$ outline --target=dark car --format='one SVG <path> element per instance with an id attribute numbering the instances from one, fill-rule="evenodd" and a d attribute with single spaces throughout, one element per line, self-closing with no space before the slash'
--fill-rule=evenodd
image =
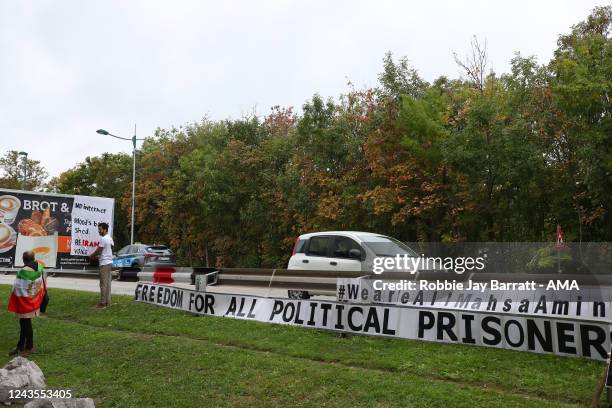
<path id="1" fill-rule="evenodd" d="M 142 266 L 163 265 L 174 266 L 176 263 L 176 258 L 172 251 L 165 245 L 150 245 L 137 243 L 139 244 L 128 245 L 120 249 L 115 255 L 113 261 L 113 265 L 114 269 L 119 269 L 119 279 L 126 277 L 136 277 Z"/>

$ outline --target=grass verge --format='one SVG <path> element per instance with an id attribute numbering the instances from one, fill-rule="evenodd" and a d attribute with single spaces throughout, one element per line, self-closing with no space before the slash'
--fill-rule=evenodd
<path id="1" fill-rule="evenodd" d="M 603 363 L 582 359 L 533 354 L 498 349 L 359 336 L 339 338 L 330 332 L 213 317 L 200 317 L 154 306 L 134 303 L 128 296 L 114 296 L 112 308 L 104 310 L 93 309 L 98 297 L 92 293 L 50 289 L 49 317 L 34 320 L 36 354 L 31 357 L 45 373 L 50 388 L 72 388 L 76 395 L 93 397 L 98 407 L 295 406 L 416 406 L 421 407 L 460 406 L 562 406 L 583 405 L 588 402 L 603 370 Z M 14 315 L 0 311 L 0 351 L 13 348 L 18 336 L 18 325 Z M 5 311 L 10 288 L 0 285 L 0 309 Z M 1 357 L 0 362 L 7 362 L 9 357 Z"/>

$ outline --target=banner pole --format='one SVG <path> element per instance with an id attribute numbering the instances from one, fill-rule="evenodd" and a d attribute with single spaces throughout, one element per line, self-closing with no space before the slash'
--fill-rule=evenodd
<path id="1" fill-rule="evenodd" d="M 589 407 L 591 408 L 595 408 L 599 406 L 599 401 L 604 388 L 606 386 L 608 375 L 610 368 L 610 360 L 612 354 L 608 353 L 607 363 L 604 367 L 604 372 L 602 377 L 596 388 Z M 607 390 L 607 400 L 609 404 L 611 397 L 610 387 Z"/>

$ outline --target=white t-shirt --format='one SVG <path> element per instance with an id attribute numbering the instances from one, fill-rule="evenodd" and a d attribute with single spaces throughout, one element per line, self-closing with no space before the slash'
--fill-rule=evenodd
<path id="1" fill-rule="evenodd" d="M 102 251 L 99 257 L 99 265 L 103 266 L 104 265 L 112 264 L 113 258 L 112 247 L 114 243 L 112 239 L 108 233 L 105 236 L 101 237 L 99 245 L 102 249 Z"/>

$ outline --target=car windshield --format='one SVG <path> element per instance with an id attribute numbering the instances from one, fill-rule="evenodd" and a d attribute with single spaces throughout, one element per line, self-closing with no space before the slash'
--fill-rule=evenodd
<path id="1" fill-rule="evenodd" d="M 378 256 L 384 256 L 393 257 L 397 255 L 407 255 L 411 257 L 419 257 L 418 253 L 400 241 L 390 237 L 369 235 L 367 236 L 362 236 L 365 245 L 373 251 Z"/>

